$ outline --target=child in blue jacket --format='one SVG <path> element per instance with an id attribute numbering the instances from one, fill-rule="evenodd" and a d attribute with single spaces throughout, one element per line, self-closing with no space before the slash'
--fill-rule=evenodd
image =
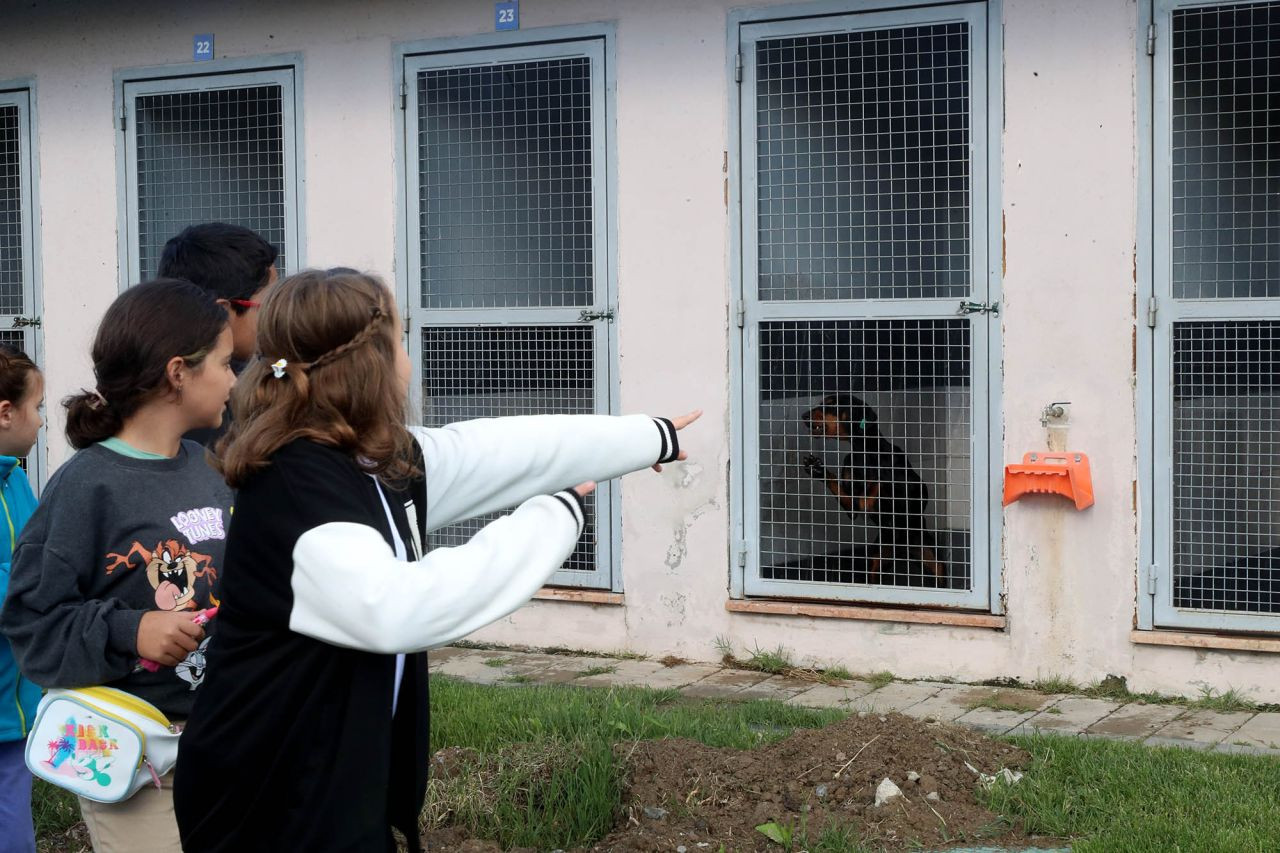
<path id="1" fill-rule="evenodd" d="M 13 551 L 20 531 L 35 510 L 36 500 L 18 458 L 30 453 L 42 423 L 44 384 L 40 370 L 23 352 L 0 343 L 0 513 L 0 602 L 7 592 Z M 31 806 L 32 778 L 24 762 L 25 739 L 41 696 L 41 688 L 20 676 L 9 641 L 0 637 L 0 848 L 6 851 L 36 851 Z"/>

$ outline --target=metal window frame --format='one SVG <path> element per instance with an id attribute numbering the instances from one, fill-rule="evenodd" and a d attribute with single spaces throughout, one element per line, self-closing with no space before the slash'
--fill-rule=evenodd
<path id="1" fill-rule="evenodd" d="M 1280 299 L 1217 299 L 1175 300 L 1172 295 L 1171 145 L 1172 17 L 1175 10 L 1255 4 L 1259 0 L 1141 0 L 1139 10 L 1138 67 L 1138 153 L 1140 165 L 1138 187 L 1138 304 L 1155 312 L 1155 324 L 1138 322 L 1138 423 L 1150 425 L 1138 431 L 1139 498 L 1148 509 L 1139 516 L 1138 629 L 1174 628 L 1261 633 L 1280 631 L 1280 615 L 1225 613 L 1174 607 L 1173 600 L 1172 405 L 1173 323 L 1180 320 L 1280 320 Z M 1148 54 L 1148 33 L 1155 38 L 1153 53 Z"/>
<path id="2" fill-rule="evenodd" d="M 1003 123 L 1003 37 L 1001 0 L 941 4 L 911 0 L 871 0 L 865 3 L 827 2 L 732 11 L 729 16 L 726 56 L 729 104 L 730 279 L 733 302 L 730 312 L 730 446 L 730 520 L 732 535 L 727 562 L 729 597 L 803 598 L 803 584 L 792 582 L 761 583 L 758 579 L 759 520 L 750 517 L 749 489 L 757 488 L 750 436 L 757 413 L 746 404 L 756 382 L 754 366 L 745 363 L 752 297 L 743 270 L 750 268 L 747 252 L 754 250 L 753 221 L 744 205 L 746 181 L 755 181 L 753 161 L 744 157 L 744 104 L 754 70 L 741 54 L 751 32 L 777 35 L 868 29 L 846 25 L 875 20 L 879 25 L 964 19 L 972 24 L 971 56 L 986 85 L 972 89 L 974 135 L 985 132 L 984 156 L 975 156 L 971 178 L 973 277 L 975 286 L 985 285 L 986 301 L 998 302 L 1002 299 L 1000 172 L 1000 142 Z M 1003 513 L 999 490 L 1003 436 L 1001 421 L 1002 330 L 998 318 L 971 324 L 972 378 L 972 566 L 973 590 L 960 595 L 942 590 L 857 588 L 840 600 L 876 603 L 939 606 L 1003 613 L 1002 574 Z M 949 306 L 954 316 L 954 300 L 918 300 L 916 304 L 883 303 L 872 317 L 935 317 L 920 308 Z M 772 304 L 769 319 L 792 318 L 816 319 L 841 314 L 820 303 Z M 743 328 L 735 333 L 734 313 L 743 318 Z M 748 592 L 748 576 L 754 571 L 758 576 Z"/>
<path id="3" fill-rule="evenodd" d="M 19 116 L 19 130 L 26 142 L 19 154 L 20 188 L 25 200 L 22 224 L 24 301 L 26 315 L 43 320 L 42 260 L 38 216 L 39 151 L 36 134 L 36 85 L 33 77 L 14 80 L 0 81 L 0 104 L 17 106 Z M 27 457 L 27 473 L 34 492 L 38 496 L 48 476 L 47 442 L 48 417 L 38 432 L 36 443 Z M 27 353 L 46 373 L 43 324 L 26 328 Z"/>
<path id="4" fill-rule="evenodd" d="M 274 83 L 282 86 L 283 138 L 286 233 L 292 242 L 287 273 L 306 268 L 305 176 L 302 55 L 294 53 L 265 57 L 228 59 L 118 70 L 113 76 L 113 125 L 116 131 L 118 244 L 118 289 L 122 291 L 135 284 L 140 273 L 137 217 L 136 96 L 180 92 L 191 92 Z"/>
<path id="5" fill-rule="evenodd" d="M 614 24 L 608 23 L 540 28 L 507 33 L 412 41 L 395 45 L 393 53 L 395 156 L 398 187 L 396 221 L 397 288 L 414 376 L 422 376 L 422 328 L 431 325 L 577 325 L 584 306 L 570 308 L 422 309 L 417 224 L 419 220 L 416 72 L 429 68 L 466 67 L 532 59 L 587 56 L 592 60 L 593 100 L 593 159 L 604 182 L 595 184 L 595 240 L 593 252 L 596 298 L 587 311 L 617 310 L 616 101 Z M 615 481 L 598 484 L 596 510 L 597 539 L 596 572 L 559 571 L 549 580 L 552 585 L 623 591 L 621 564 L 621 490 Z M 617 322 L 595 322 L 595 391 L 598 412 L 619 414 Z M 411 411 L 422 412 L 421 381 L 411 384 Z"/>

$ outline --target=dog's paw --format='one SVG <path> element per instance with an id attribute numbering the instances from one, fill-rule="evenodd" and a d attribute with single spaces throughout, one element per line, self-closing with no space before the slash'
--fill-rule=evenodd
<path id="1" fill-rule="evenodd" d="M 825 472 L 825 467 L 822 461 L 814 454 L 807 454 L 802 458 L 801 463 L 803 470 L 810 476 L 816 478 L 820 478 L 824 476 Z"/>

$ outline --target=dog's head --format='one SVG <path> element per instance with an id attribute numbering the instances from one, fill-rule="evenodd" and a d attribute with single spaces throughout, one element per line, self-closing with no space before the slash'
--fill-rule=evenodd
<path id="1" fill-rule="evenodd" d="M 835 438 L 851 442 L 863 437 L 878 436 L 876 412 L 862 400 L 851 394 L 833 394 L 823 397 L 819 403 L 802 414 L 801 418 L 809 432 L 818 437 Z"/>

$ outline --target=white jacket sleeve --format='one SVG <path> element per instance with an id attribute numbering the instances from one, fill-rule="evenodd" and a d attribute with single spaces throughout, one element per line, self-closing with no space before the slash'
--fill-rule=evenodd
<path id="1" fill-rule="evenodd" d="M 545 415 L 472 420 L 437 428 L 410 428 L 421 446 L 425 461 L 427 528 L 433 530 L 464 519 L 513 506 L 534 495 L 551 493 L 587 481 L 601 481 L 675 459 L 679 452 L 677 433 L 669 420 L 645 416 Z"/>
<path id="2" fill-rule="evenodd" d="M 378 531 L 368 525 L 334 521 L 309 530 L 297 540 L 293 552 L 291 630 L 334 645 L 384 654 L 419 651 L 451 643 L 510 613 L 526 602 L 570 555 L 582 531 L 583 515 L 576 495 L 563 493 L 534 497 L 509 514 L 487 525 L 463 546 L 435 549 L 416 562 L 399 561 Z"/>

